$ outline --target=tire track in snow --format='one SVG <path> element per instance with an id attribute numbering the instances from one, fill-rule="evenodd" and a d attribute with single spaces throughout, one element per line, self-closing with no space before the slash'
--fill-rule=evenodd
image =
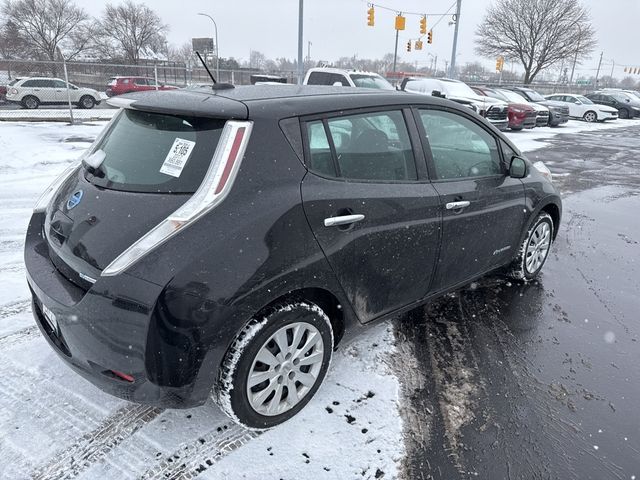
<path id="1" fill-rule="evenodd" d="M 65 480 L 74 478 L 94 463 L 102 459 L 125 439 L 131 436 L 158 416 L 163 410 L 159 408 L 139 405 L 127 405 L 113 413 L 99 424 L 98 427 L 82 436 L 78 441 L 56 455 L 52 461 L 34 471 L 30 477 L 34 480 Z"/>
<path id="2" fill-rule="evenodd" d="M 6 335 L 1 337 L 0 338 L 0 349 L 18 344 L 32 340 L 39 337 L 39 330 L 37 326 L 33 325 L 33 326 L 28 327 Z"/>
<path id="3" fill-rule="evenodd" d="M 249 430 L 238 425 L 231 423 L 219 427 L 200 437 L 195 441 L 182 444 L 173 454 L 161 460 L 159 464 L 149 469 L 140 476 L 140 480 L 156 480 L 177 479 L 184 480 L 193 479 L 214 465 L 225 456 L 247 443 L 261 434 L 261 432 Z"/>
<path id="4" fill-rule="evenodd" d="M 22 299 L 0 306 L 0 320 L 14 316 L 28 311 L 31 307 L 31 299 Z"/>

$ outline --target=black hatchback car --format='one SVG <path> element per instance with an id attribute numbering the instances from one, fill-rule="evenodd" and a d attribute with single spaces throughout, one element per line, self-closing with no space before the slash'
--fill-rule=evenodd
<path id="1" fill-rule="evenodd" d="M 53 183 L 35 207 L 26 238 L 25 257 L 36 322 L 53 349 L 73 369 L 105 391 L 131 401 L 175 408 L 202 405 L 212 394 L 224 411 L 237 421 L 252 428 L 269 428 L 298 413 L 322 384 L 334 348 L 368 324 L 404 312 L 497 269 L 507 269 L 515 278 L 532 279 L 543 267 L 561 218 L 561 201 L 545 167 L 535 167 L 489 122 L 455 102 L 423 95 L 340 87 L 249 86 L 214 91 L 210 89 L 136 93 L 109 101 L 122 108 L 78 163 Z"/>

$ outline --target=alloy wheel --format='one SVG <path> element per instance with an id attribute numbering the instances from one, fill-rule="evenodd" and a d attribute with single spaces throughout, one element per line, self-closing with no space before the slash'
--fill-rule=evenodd
<path id="1" fill-rule="evenodd" d="M 549 224 L 546 222 L 541 222 L 534 230 L 529 239 L 525 255 L 525 266 L 529 274 L 533 274 L 539 270 L 544 262 L 549 251 L 551 231 Z"/>
<path id="2" fill-rule="evenodd" d="M 584 116 L 584 120 L 587 122 L 595 122 L 597 119 L 597 117 L 595 113 L 593 112 L 586 112 Z"/>
<path id="3" fill-rule="evenodd" d="M 297 405 L 316 383 L 322 367 L 324 352 L 324 343 L 321 335 L 317 328 L 307 322 L 298 322 L 289 324 L 279 329 L 263 344 L 253 361 L 247 380 L 247 395 L 250 405 L 257 413 L 267 416 L 280 415 Z"/>

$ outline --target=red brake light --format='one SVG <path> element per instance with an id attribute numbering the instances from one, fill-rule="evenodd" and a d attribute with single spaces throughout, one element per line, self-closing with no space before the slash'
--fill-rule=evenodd
<path id="1" fill-rule="evenodd" d="M 220 179 L 214 193 L 217 194 L 221 192 L 224 187 L 229 177 L 230 173 L 237 158 L 241 143 L 246 129 L 243 127 L 237 130 L 229 155 Z"/>
<path id="2" fill-rule="evenodd" d="M 134 377 L 130 375 L 118 371 L 112 370 L 110 371 L 117 377 L 130 383 L 133 383 L 134 381 Z"/>

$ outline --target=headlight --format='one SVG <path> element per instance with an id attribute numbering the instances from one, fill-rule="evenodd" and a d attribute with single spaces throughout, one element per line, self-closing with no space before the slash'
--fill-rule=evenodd
<path id="1" fill-rule="evenodd" d="M 551 182 L 552 182 L 552 176 L 551 172 L 545 164 L 542 161 L 538 161 L 533 164 L 533 167 L 541 173 L 545 178 Z"/>
<path id="2" fill-rule="evenodd" d="M 33 212 L 37 213 L 45 211 L 47 206 L 58 189 L 62 184 L 68 178 L 74 173 L 75 173 L 80 165 L 78 162 L 73 162 L 49 185 L 36 202 Z"/>

